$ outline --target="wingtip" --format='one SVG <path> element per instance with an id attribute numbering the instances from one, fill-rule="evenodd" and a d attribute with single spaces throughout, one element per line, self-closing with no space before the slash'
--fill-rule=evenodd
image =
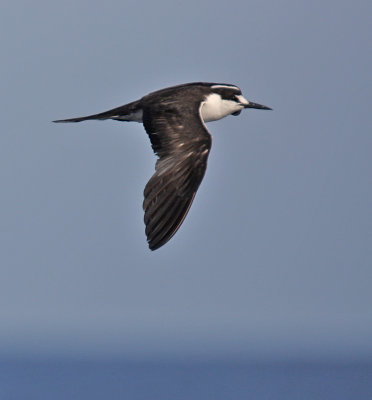
<path id="1" fill-rule="evenodd" d="M 170 239 L 170 237 L 168 238 L 161 238 L 160 240 L 155 238 L 148 238 L 148 246 L 151 251 L 153 251 L 157 250 L 166 244 Z"/>

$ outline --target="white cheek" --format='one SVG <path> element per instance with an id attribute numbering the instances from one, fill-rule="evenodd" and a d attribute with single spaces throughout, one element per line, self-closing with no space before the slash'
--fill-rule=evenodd
<path id="1" fill-rule="evenodd" d="M 234 101 L 226 100 L 222 100 L 218 94 L 210 94 L 206 99 L 201 108 L 201 115 L 204 122 L 208 122 L 220 119 L 225 117 L 229 115 L 242 109 L 244 107 Z"/>

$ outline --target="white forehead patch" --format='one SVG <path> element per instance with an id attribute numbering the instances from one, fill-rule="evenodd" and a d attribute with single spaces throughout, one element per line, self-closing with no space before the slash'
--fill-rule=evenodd
<path id="1" fill-rule="evenodd" d="M 239 101 L 240 103 L 244 105 L 248 105 L 249 103 L 249 101 L 245 99 L 242 95 L 236 95 L 236 97 Z"/>
<path id="2" fill-rule="evenodd" d="M 240 91 L 240 90 L 237 86 L 233 85 L 214 85 L 210 87 L 212 88 L 210 89 L 223 88 L 232 89 L 232 88 L 237 90 Z"/>

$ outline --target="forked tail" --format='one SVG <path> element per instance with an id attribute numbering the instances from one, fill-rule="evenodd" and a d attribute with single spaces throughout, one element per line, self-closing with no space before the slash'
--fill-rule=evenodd
<path id="1" fill-rule="evenodd" d="M 112 119 L 124 121 L 142 121 L 142 114 L 140 106 L 140 100 L 133 102 L 110 110 L 100 113 L 81 117 L 65 119 L 58 120 L 52 121 L 56 123 L 67 122 L 79 122 L 87 120 L 101 120 Z"/>

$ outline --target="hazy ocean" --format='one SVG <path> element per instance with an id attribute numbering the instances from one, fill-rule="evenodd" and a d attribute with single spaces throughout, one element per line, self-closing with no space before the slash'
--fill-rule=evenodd
<path id="1" fill-rule="evenodd" d="M 100 399 L 117 400 L 202 400 L 227 400 L 231 399 L 268 400 L 308 400 L 372 400 L 372 363 L 360 362 L 347 363 L 297 362 L 264 362 L 260 363 L 223 361 L 213 362 L 172 362 L 101 360 L 86 360 L 56 359 L 38 360 L 6 359 L 0 360 L 0 400 L 93 400 Z"/>

